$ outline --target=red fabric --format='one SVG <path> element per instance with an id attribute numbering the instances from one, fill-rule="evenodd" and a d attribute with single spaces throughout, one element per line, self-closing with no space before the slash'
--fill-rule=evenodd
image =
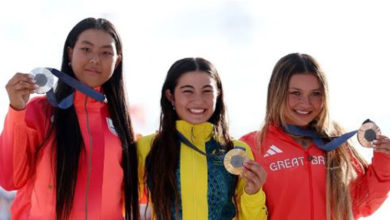
<path id="1" fill-rule="evenodd" d="M 269 213 L 269 219 L 274 220 L 299 219 L 326 220 L 326 181 L 325 154 L 313 144 L 306 149 L 300 146 L 287 134 L 282 131 L 282 129 L 269 125 L 268 131 L 262 144 L 262 151 L 257 145 L 256 132 L 252 132 L 242 137 L 241 140 L 249 144 L 255 156 L 255 160 L 261 164 L 266 170 L 268 174 L 267 180 L 263 188 L 267 197 L 266 202 Z M 355 218 L 372 214 L 383 203 L 390 189 L 390 156 L 382 153 L 374 153 L 373 162 L 369 167 L 366 173 L 358 172 L 362 169 L 357 170 L 359 177 L 351 183 L 351 192 L 353 203 L 353 210 Z"/>
<path id="2" fill-rule="evenodd" d="M 51 122 L 52 110 L 45 97 L 38 97 L 31 100 L 24 111 L 16 111 L 10 108 L 5 121 L 4 129 L 0 138 L 0 185 L 8 190 L 19 190 L 11 208 L 12 219 L 55 219 L 55 176 L 54 165 L 51 161 L 53 149 L 56 145 L 52 134 L 44 146 L 38 147 L 43 143 Z M 122 193 L 123 171 L 121 167 L 122 153 L 120 140 L 116 135 L 114 130 L 109 128 L 109 116 L 107 107 L 105 103 L 95 101 L 76 91 L 74 103 L 83 139 L 84 144 L 80 157 L 79 168 L 71 219 L 85 219 L 87 209 L 89 219 L 123 219 L 123 202 Z M 88 176 L 90 176 L 88 188 Z"/>

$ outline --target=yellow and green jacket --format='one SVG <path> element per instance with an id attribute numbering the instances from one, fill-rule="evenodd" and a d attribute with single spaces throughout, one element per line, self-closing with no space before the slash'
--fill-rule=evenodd
<path id="1" fill-rule="evenodd" d="M 235 190 L 234 187 L 234 176 L 226 171 L 222 161 L 219 163 L 212 159 L 198 152 L 181 142 L 180 147 L 180 157 L 176 175 L 177 186 L 181 195 L 180 217 L 177 218 L 173 207 L 171 216 L 175 219 L 182 219 L 186 220 L 193 219 L 237 219 L 241 220 L 246 219 L 253 219 L 260 220 L 267 219 L 267 213 L 265 205 L 265 195 L 261 188 L 256 194 L 250 195 L 246 194 L 244 190 L 245 181 L 239 177 Z M 212 153 L 218 143 L 213 139 L 214 126 L 208 122 L 200 124 L 194 125 L 182 120 L 176 122 L 176 129 L 187 139 L 200 150 L 208 154 Z M 141 185 L 144 183 L 144 174 L 145 160 L 150 150 L 152 142 L 156 135 L 156 133 L 148 136 L 142 137 L 137 141 L 137 150 L 139 158 L 139 177 Z M 253 155 L 250 148 L 245 143 L 238 141 L 233 141 L 234 145 L 245 148 L 249 158 L 253 160 Z M 233 202 L 234 198 L 236 201 L 238 214 Z"/>

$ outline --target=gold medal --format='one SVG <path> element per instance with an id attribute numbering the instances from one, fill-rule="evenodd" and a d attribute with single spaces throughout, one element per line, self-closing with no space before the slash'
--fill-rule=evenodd
<path id="1" fill-rule="evenodd" d="M 242 172 L 243 168 L 243 164 L 247 159 L 248 161 L 248 157 L 245 151 L 245 150 L 239 148 L 235 148 L 231 150 L 225 155 L 224 162 L 225 169 L 230 173 L 236 175 L 240 175 Z"/>
<path id="2" fill-rule="evenodd" d="M 377 136 L 381 134 L 379 127 L 374 123 L 370 121 L 368 121 L 362 125 L 358 131 L 357 136 L 359 142 L 362 146 L 370 148 L 374 147 L 372 143 L 376 138 Z"/>

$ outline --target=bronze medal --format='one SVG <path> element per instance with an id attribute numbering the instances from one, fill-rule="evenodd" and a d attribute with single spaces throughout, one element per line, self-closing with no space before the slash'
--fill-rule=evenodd
<path id="1" fill-rule="evenodd" d="M 374 123 L 372 121 L 368 121 L 361 126 L 357 133 L 357 137 L 359 142 L 362 146 L 370 148 L 374 147 L 372 143 L 376 138 L 377 136 L 381 134 L 379 127 Z"/>

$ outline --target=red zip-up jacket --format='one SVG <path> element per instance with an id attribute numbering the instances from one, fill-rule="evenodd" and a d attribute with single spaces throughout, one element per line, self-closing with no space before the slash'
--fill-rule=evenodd
<path id="1" fill-rule="evenodd" d="M 261 150 L 257 143 L 256 132 L 252 132 L 242 137 L 241 140 L 249 144 L 254 153 L 255 159 L 258 162 L 265 168 L 268 174 L 267 180 L 263 188 L 267 197 L 266 203 L 269 214 L 269 219 L 274 220 L 302 219 L 305 220 L 326 220 L 326 180 L 325 153 L 320 149 L 316 147 L 313 142 L 306 150 L 302 147 L 280 128 L 270 125 L 261 146 L 265 150 Z M 368 216 L 378 209 L 385 200 L 390 189 L 390 156 L 383 153 L 375 152 L 371 163 L 365 173 L 362 167 L 358 164 L 356 158 L 353 162 L 358 176 L 350 185 L 354 218 Z"/>
<path id="2" fill-rule="evenodd" d="M 38 97 L 31 100 L 27 105 L 25 110 L 16 111 L 10 107 L 5 120 L 4 129 L 0 138 L 0 185 L 7 190 L 17 190 L 17 194 L 11 209 L 12 219 L 55 219 L 55 163 L 52 163 L 53 148 L 55 147 L 55 141 L 52 134 L 46 142 L 44 141 L 50 125 L 52 116 L 52 108 L 45 97 Z M 123 202 L 122 193 L 123 171 L 121 166 L 122 154 L 121 142 L 117 136 L 109 117 L 108 108 L 106 103 L 95 101 L 76 90 L 74 98 L 74 104 L 84 143 L 80 155 L 78 175 L 70 219 L 123 219 Z M 42 143 L 46 143 L 42 147 L 38 150 Z"/>

